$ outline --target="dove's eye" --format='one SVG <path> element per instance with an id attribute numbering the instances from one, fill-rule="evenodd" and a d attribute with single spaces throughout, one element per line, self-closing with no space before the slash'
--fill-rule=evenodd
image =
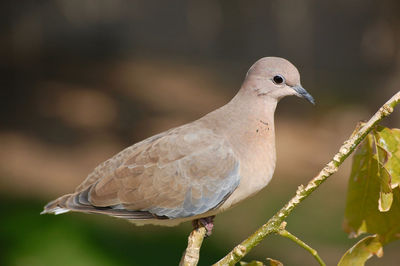
<path id="1" fill-rule="evenodd" d="M 285 81 L 284 77 L 280 75 L 277 75 L 273 77 L 273 82 L 278 85 L 283 84 Z"/>

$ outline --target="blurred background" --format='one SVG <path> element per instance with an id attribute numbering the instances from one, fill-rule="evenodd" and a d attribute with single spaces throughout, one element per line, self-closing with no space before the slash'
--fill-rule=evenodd
<path id="1" fill-rule="evenodd" d="M 214 234 L 203 242 L 200 265 L 209 265 L 218 260 L 276 212 L 294 193 L 299 184 L 304 184 L 328 162 L 341 144 L 351 133 L 358 121 L 367 119 L 400 88 L 400 2 L 396 0 L 277 1 L 172 0 L 168 1 L 120 0 L 42 0 L 38 1 L 1 1 L 0 6 L 0 67 L 1 71 L 0 114 L 0 265 L 177 265 L 186 244 L 191 225 L 187 223 L 174 228 L 136 227 L 125 221 L 98 215 L 73 214 L 40 216 L 43 205 L 56 197 L 73 190 L 95 166 L 127 146 L 159 132 L 198 118 L 230 100 L 238 90 L 248 68 L 259 58 L 272 55 L 287 58 L 299 68 L 303 86 L 317 99 L 316 107 L 295 97 L 283 99 L 276 113 L 277 147 L 278 164 L 273 181 L 258 195 L 216 218 Z M 356 242 L 341 230 L 351 158 L 342 168 L 288 218 L 288 230 L 318 250 L 329 266 L 336 264 L 344 252 Z M 299 247 L 285 239 L 271 236 L 249 254 L 245 260 L 271 258 L 280 260 L 286 265 L 316 265 L 314 259 Z M 371 259 L 366 265 L 398 265 L 399 242 L 384 247 L 385 257 Z M 400 113 L 398 109 L 384 124 L 393 127 L 400 127 Z"/>

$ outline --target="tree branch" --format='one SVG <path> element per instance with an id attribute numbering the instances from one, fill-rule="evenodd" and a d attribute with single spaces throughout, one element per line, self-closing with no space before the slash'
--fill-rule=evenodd
<path id="1" fill-rule="evenodd" d="M 224 265 L 233 265 L 238 262 L 254 247 L 258 244 L 271 233 L 278 233 L 281 225 L 288 216 L 297 205 L 306 198 L 330 176 L 338 171 L 339 167 L 348 156 L 354 151 L 357 146 L 375 126 L 379 122 L 385 117 L 389 115 L 393 112 L 394 108 L 400 101 L 400 91 L 399 91 L 377 111 L 371 119 L 365 124 L 359 128 L 357 128 L 349 139 L 340 147 L 339 151 L 327 165 L 320 171 L 318 175 L 309 182 L 305 188 L 302 184 L 299 186 L 294 197 L 264 225 L 259 228 L 259 229 L 237 246 L 223 258 L 215 264 L 215 266 Z"/>
<path id="2" fill-rule="evenodd" d="M 315 250 L 309 246 L 304 242 L 286 230 L 284 229 L 280 229 L 282 230 L 279 230 L 278 234 L 291 240 L 309 252 L 318 262 L 321 266 L 326 266 L 326 265 L 323 261 L 318 254 L 316 250 Z"/>
<path id="3" fill-rule="evenodd" d="M 199 224 L 197 229 L 193 229 L 188 238 L 188 245 L 183 255 L 179 264 L 181 266 L 194 266 L 198 264 L 200 254 L 200 250 L 202 243 L 207 231 L 205 227 L 200 223 L 197 224 Z"/>

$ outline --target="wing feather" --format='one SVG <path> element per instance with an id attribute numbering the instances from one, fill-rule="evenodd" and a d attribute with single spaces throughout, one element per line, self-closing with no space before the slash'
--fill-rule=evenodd
<path id="1" fill-rule="evenodd" d="M 170 218 L 179 218 L 192 216 L 204 213 L 217 207 L 224 202 L 240 183 L 239 169 L 239 163 L 228 142 L 222 137 L 200 124 L 193 123 L 188 125 L 173 129 L 145 140 L 126 149 L 109 160 L 98 166 L 76 190 L 74 194 L 63 200 L 64 204 L 60 204 L 56 206 L 73 210 L 101 213 L 131 219 Z"/>

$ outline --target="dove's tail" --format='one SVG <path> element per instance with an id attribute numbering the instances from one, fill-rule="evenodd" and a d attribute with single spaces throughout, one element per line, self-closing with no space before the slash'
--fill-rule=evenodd
<path id="1" fill-rule="evenodd" d="M 43 211 L 39 214 L 43 214 L 52 213 L 57 215 L 60 214 L 65 213 L 70 211 L 71 210 L 66 207 L 66 202 L 70 196 L 72 194 L 68 194 L 54 200 L 50 202 L 45 206 Z"/>
<path id="2" fill-rule="evenodd" d="M 161 216 L 157 216 L 147 211 L 141 211 L 129 210 L 125 209 L 123 205 L 119 204 L 114 206 L 93 206 L 89 201 L 88 196 L 88 192 L 90 188 L 89 188 L 84 191 L 65 195 L 60 197 L 55 200 L 50 202 L 46 205 L 41 213 L 42 214 L 52 213 L 57 215 L 71 211 L 89 213 L 93 213 L 104 214 L 119 218 L 123 218 L 133 220 L 161 219 L 167 219 L 167 217 Z"/>

